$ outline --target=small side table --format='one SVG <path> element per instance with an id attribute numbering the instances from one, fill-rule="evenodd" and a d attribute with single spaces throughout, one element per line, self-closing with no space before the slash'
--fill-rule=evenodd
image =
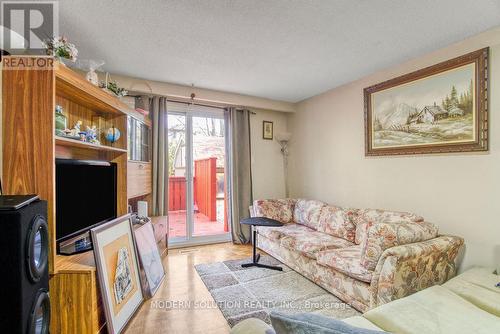
<path id="1" fill-rule="evenodd" d="M 279 222 L 279 221 L 268 218 L 262 217 L 253 217 L 244 219 L 239 223 L 246 225 L 251 225 L 253 230 L 253 253 L 252 262 L 240 265 L 245 268 L 254 266 L 256 267 L 265 268 L 269 269 L 282 271 L 283 269 L 277 266 L 272 266 L 258 263 L 260 259 L 260 255 L 256 251 L 257 239 L 257 235 L 256 226 L 279 227 L 283 226 L 283 223 Z"/>

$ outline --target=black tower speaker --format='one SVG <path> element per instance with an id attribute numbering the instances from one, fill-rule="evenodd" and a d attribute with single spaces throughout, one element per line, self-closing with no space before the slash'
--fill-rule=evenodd
<path id="1" fill-rule="evenodd" d="M 37 196 L 0 196 L 0 267 L 1 265 L 0 283 L 4 305 L 0 320 L 0 332 L 5 333 L 34 334 L 49 332 L 50 312 L 50 302 L 48 292 L 48 249 L 49 239 L 47 221 L 47 202 L 39 200 Z"/>

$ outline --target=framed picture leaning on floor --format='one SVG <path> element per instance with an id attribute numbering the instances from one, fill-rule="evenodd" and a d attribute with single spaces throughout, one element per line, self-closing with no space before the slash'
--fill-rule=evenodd
<path id="1" fill-rule="evenodd" d="M 135 228 L 134 232 L 135 236 L 135 240 L 139 257 L 141 270 L 141 277 L 146 278 L 142 280 L 144 293 L 149 297 L 152 297 L 158 289 L 165 276 L 165 273 L 154 234 L 153 226 L 151 222 L 148 222 Z"/>
<path id="2" fill-rule="evenodd" d="M 91 233 L 94 250 L 94 254 L 108 329 L 108 333 L 120 333 L 143 301 L 143 296 L 139 274 L 139 267 L 135 248 L 133 231 L 130 219 L 130 215 L 125 215 L 92 229 Z"/>

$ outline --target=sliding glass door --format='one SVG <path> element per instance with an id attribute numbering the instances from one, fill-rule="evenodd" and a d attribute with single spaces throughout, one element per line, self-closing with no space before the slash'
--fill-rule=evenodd
<path id="1" fill-rule="evenodd" d="M 226 173 L 225 132 L 224 115 L 222 109 L 177 103 L 170 103 L 168 107 L 169 165 L 169 244 L 175 246 L 225 241 L 229 240 L 229 229 L 226 212 L 227 197 L 225 177 Z"/>

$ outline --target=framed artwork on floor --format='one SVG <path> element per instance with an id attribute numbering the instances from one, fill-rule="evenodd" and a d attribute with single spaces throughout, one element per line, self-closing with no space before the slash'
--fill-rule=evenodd
<path id="1" fill-rule="evenodd" d="M 273 122 L 269 121 L 263 121 L 263 139 L 269 140 L 273 140 Z"/>
<path id="2" fill-rule="evenodd" d="M 151 222 L 148 222 L 143 225 L 136 227 L 134 231 L 141 272 L 142 283 L 144 294 L 151 298 L 155 294 L 159 287 L 165 276 L 165 273 L 154 234 L 153 226 Z"/>
<path id="3" fill-rule="evenodd" d="M 488 47 L 381 83 L 364 89 L 365 125 L 365 156 L 371 156 L 406 154 L 417 154 L 483 151 L 488 151 L 488 82 Z"/>
<path id="4" fill-rule="evenodd" d="M 125 215 L 95 228 L 91 229 L 91 233 L 94 250 L 94 254 L 106 319 L 108 332 L 113 334 L 121 332 L 143 301 L 143 296 L 139 274 L 139 270 L 130 215 Z"/>

